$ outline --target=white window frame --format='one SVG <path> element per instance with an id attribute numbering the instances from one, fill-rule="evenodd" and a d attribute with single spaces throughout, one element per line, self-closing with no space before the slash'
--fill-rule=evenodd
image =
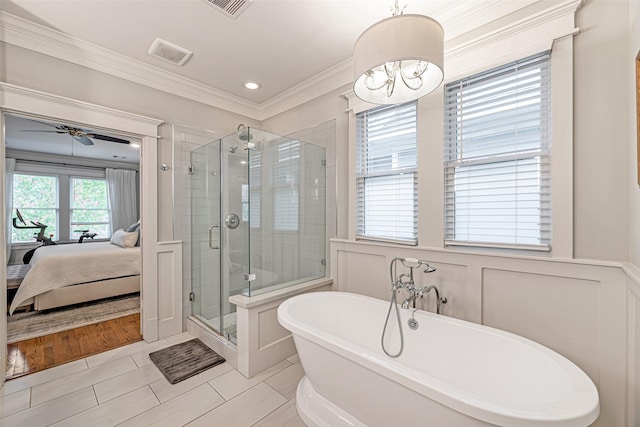
<path id="1" fill-rule="evenodd" d="M 69 178 L 69 212 L 68 216 L 69 220 L 68 237 L 69 240 L 75 240 L 76 236 L 73 236 L 74 230 L 78 224 L 97 225 L 107 225 L 107 236 L 102 236 L 98 235 L 97 238 L 110 238 L 113 231 L 110 225 L 111 211 L 108 205 L 108 186 L 105 178 L 85 176 L 83 175 L 71 175 Z M 72 222 L 74 208 L 73 205 L 73 188 L 74 180 L 90 180 L 103 181 L 105 184 L 105 188 L 107 192 L 107 204 L 108 220 L 105 222 Z M 78 208 L 78 210 L 93 210 L 95 209 Z"/>
<path id="2" fill-rule="evenodd" d="M 48 163 L 37 161 L 17 159 L 16 163 L 15 174 L 53 176 L 57 177 L 58 182 L 57 195 L 58 199 L 57 224 L 56 226 L 57 234 L 55 238 L 62 242 L 73 241 L 78 241 L 72 238 L 71 223 L 71 181 L 72 177 L 91 179 L 105 179 L 105 172 L 102 168 L 76 166 Z M 98 235 L 94 240 L 102 240 L 109 239 L 111 235 L 105 236 Z M 14 244 L 19 245 L 30 245 L 31 243 L 22 242 Z"/>
<path id="3" fill-rule="evenodd" d="M 409 245 L 418 245 L 418 175 L 417 120 L 418 111 L 417 100 L 399 105 L 381 106 L 357 113 L 355 118 L 356 128 L 355 225 L 355 239 L 360 240 L 370 240 Z M 383 135 L 375 136 L 390 138 L 403 145 L 394 148 L 411 148 L 411 142 L 403 143 L 394 132 L 401 134 L 407 140 L 413 142 L 414 156 L 412 165 L 405 167 L 399 167 L 399 151 L 390 152 L 391 167 L 387 169 L 376 168 L 374 159 L 369 157 L 370 148 L 369 131 L 369 119 L 378 120 L 390 113 L 400 116 L 408 122 Z M 385 218 L 378 212 L 372 212 L 367 209 L 368 197 L 375 203 L 380 203 L 379 194 L 375 195 L 368 193 L 367 181 L 385 179 L 389 185 L 394 186 L 398 189 L 406 189 L 407 182 L 411 180 L 410 187 L 411 199 L 399 201 L 411 206 L 411 212 L 407 215 L 401 215 L 407 210 L 398 210 Z M 412 223 L 409 231 L 405 226 L 394 231 L 380 226 L 380 222 L 386 220 L 393 221 L 397 224 L 400 217 L 410 217 Z"/>
<path id="4" fill-rule="evenodd" d="M 485 247 L 522 250 L 550 251 L 552 222 L 550 157 L 551 137 L 551 67 L 550 52 L 542 52 L 448 83 L 445 87 L 445 246 Z M 482 127 L 491 138 L 486 141 L 477 126 Z M 504 104 L 504 99 L 513 100 L 519 104 Z M 510 86 L 496 86 L 504 82 Z M 466 138 L 466 133 L 474 135 Z"/>
<path id="5" fill-rule="evenodd" d="M 56 219 L 55 229 L 57 232 L 56 238 L 60 240 L 61 231 L 60 226 L 61 222 L 60 218 L 61 214 L 60 203 L 60 177 L 55 174 L 49 173 L 31 172 L 21 171 L 17 165 L 14 177 L 14 188 L 12 192 L 14 199 L 11 201 L 12 205 L 12 213 L 11 222 L 15 214 L 15 209 L 23 209 L 22 213 L 24 216 L 24 209 L 39 209 L 37 208 L 30 208 L 23 206 L 16 206 L 13 204 L 16 196 L 15 189 L 15 175 L 36 176 L 47 177 L 56 179 L 56 206 L 54 207 Z M 30 241 L 12 241 L 11 245 L 30 245 L 35 242 L 35 238 Z M 31 218 L 23 218 L 27 221 L 35 220 Z M 38 230 L 39 229 L 33 229 L 34 233 L 34 237 Z M 52 208 L 42 208 L 47 210 Z M 9 238 L 12 240 L 12 234 Z M 29 222 L 27 225 L 31 225 Z"/>

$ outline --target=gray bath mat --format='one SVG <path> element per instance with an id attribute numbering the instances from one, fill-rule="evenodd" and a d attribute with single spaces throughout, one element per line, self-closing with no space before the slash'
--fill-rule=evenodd
<path id="1" fill-rule="evenodd" d="M 225 361 L 225 359 L 196 338 L 192 340 L 171 346 L 149 354 L 150 358 L 171 384 L 175 384 L 200 373 Z"/>

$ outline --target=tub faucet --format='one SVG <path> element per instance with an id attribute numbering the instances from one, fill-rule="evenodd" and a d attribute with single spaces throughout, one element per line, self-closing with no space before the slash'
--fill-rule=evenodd
<path id="1" fill-rule="evenodd" d="M 401 308 L 406 309 L 410 308 L 411 303 L 413 303 L 413 308 L 416 308 L 416 294 L 415 290 L 410 290 L 409 293 L 409 297 L 402 302 Z"/>
<path id="2" fill-rule="evenodd" d="M 436 313 L 441 315 L 441 305 L 447 303 L 447 297 L 440 297 L 440 293 L 436 285 L 429 285 L 431 286 L 426 286 L 422 288 L 418 288 L 415 292 L 416 294 L 414 298 L 414 309 L 415 307 L 415 298 L 422 298 L 426 295 L 432 290 L 435 292 L 436 298 Z"/>

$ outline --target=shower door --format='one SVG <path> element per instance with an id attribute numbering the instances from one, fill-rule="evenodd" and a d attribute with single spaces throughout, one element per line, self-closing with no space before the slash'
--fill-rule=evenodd
<path id="1" fill-rule="evenodd" d="M 248 202 L 247 195 L 248 173 L 248 151 L 245 144 L 233 135 L 207 144 L 191 152 L 192 176 L 191 194 L 192 282 L 192 313 L 216 332 L 235 343 L 236 339 L 236 318 L 235 307 L 228 302 L 229 296 L 241 293 L 247 288 L 250 278 L 249 249 Z"/>

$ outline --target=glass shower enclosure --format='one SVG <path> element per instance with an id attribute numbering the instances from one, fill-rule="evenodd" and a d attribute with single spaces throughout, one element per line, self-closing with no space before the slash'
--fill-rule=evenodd
<path id="1" fill-rule="evenodd" d="M 246 128 L 191 151 L 191 242 L 192 314 L 216 332 L 235 343 L 237 338 L 235 307 L 227 301 L 231 295 L 241 294 L 251 296 L 325 276 L 326 233 L 325 202 L 325 148 L 251 128 Z"/>

